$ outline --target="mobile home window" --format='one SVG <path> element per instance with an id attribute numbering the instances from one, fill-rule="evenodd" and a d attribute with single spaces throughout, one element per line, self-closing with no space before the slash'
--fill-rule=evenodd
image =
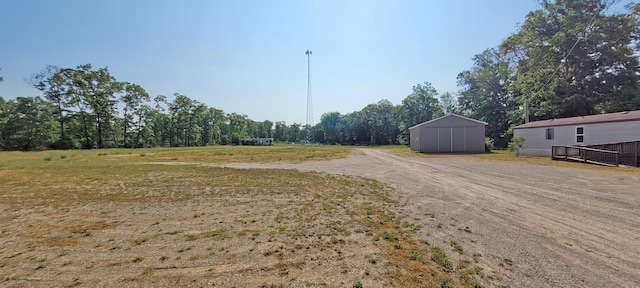
<path id="1" fill-rule="evenodd" d="M 553 140 L 554 138 L 554 128 L 547 128 L 546 131 L 546 140 Z"/>
<path id="2" fill-rule="evenodd" d="M 576 127 L 576 142 L 579 143 L 583 143 L 584 141 L 584 127 Z"/>

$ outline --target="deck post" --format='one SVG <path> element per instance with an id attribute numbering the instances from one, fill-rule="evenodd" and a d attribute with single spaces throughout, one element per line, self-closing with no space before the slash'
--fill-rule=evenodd
<path id="1" fill-rule="evenodd" d="M 635 152 L 636 156 L 635 159 L 636 157 L 636 167 L 640 166 L 640 161 L 638 161 L 638 153 L 640 153 L 640 141 L 636 141 L 636 148 Z"/>
<path id="2" fill-rule="evenodd" d="M 568 153 L 569 149 L 568 146 L 564 146 L 564 157 L 565 159 L 563 160 L 568 161 Z"/>

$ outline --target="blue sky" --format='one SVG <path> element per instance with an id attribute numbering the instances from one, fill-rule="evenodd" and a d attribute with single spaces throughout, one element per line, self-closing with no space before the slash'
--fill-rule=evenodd
<path id="1" fill-rule="evenodd" d="M 151 96 L 166 95 L 171 99 L 176 92 L 225 111 L 245 114 L 255 121 L 267 120 L 306 123 L 307 49 L 312 50 L 311 71 L 315 123 L 324 112 L 350 113 L 385 98 L 398 105 L 409 94 L 413 85 L 428 81 L 441 93 L 457 91 L 456 74 L 472 67 L 472 57 L 487 48 L 495 47 L 517 29 L 528 12 L 538 8 L 538 0 L 464 0 L 452 1 L 404 0 L 319 0 L 315 1 L 209 0 L 112 0 L 106 1 L 66 0 L 2 0 L 0 4 L 0 26 L 2 30 L 0 49 L 0 75 L 6 79 L 0 85 L 0 95 L 6 99 L 21 96 L 36 96 L 40 94 L 23 80 L 48 64 L 69 67 L 90 63 L 96 68 L 108 66 L 115 79 L 140 84 Z"/>

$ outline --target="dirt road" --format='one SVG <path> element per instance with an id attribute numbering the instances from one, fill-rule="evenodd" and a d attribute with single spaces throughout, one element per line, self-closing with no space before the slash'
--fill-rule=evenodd
<path id="1" fill-rule="evenodd" d="M 640 287 L 640 175 L 608 173 L 516 163 L 485 161 L 462 157 L 429 158 L 419 155 L 399 156 L 385 150 L 361 149 L 357 154 L 341 160 L 297 164 L 267 165 L 276 167 L 373 177 L 393 185 L 398 190 L 398 198 L 403 204 L 393 208 L 398 213 L 424 226 L 419 236 L 445 248 L 452 241 L 459 243 L 463 249 L 462 253 L 448 252 L 457 260 L 473 257 L 479 259 L 489 283 L 509 285 L 513 287 Z M 227 166 L 248 168 L 243 164 L 231 164 Z"/>

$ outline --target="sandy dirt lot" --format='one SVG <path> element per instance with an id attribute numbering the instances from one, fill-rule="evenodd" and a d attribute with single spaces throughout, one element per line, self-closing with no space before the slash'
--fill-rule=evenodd
<path id="1" fill-rule="evenodd" d="M 540 166 L 516 163 L 484 161 L 461 157 L 425 157 L 421 155 L 399 156 L 385 150 L 363 149 L 348 158 L 327 162 L 313 162 L 291 165 L 267 165 L 274 167 L 372 177 L 391 184 L 397 191 L 397 198 L 403 203 L 397 212 L 424 225 L 418 237 L 429 239 L 434 243 L 450 243 L 455 240 L 463 249 L 459 257 L 469 256 L 480 257 L 486 273 L 491 275 L 487 281 L 517 287 L 640 287 L 640 174 L 595 172 L 587 170 Z M 254 167 L 257 165 L 235 164 L 231 167 Z"/>
<path id="2" fill-rule="evenodd" d="M 439 272 L 441 268 L 432 264 L 432 247 L 441 247 L 452 261 L 452 277 L 459 279 L 464 271 L 471 271 L 484 287 L 640 287 L 640 173 L 595 172 L 587 170 L 483 160 L 460 156 L 431 157 L 417 154 L 398 154 L 382 149 L 357 149 L 347 158 L 329 161 L 286 164 L 231 163 L 227 164 L 176 162 L 145 164 L 124 163 L 134 176 L 88 177 L 85 186 L 62 187 L 58 193 L 37 194 L 60 183 L 0 183 L 0 287 L 351 287 L 359 281 L 366 287 L 400 287 L 391 275 L 413 272 L 418 281 Z M 398 240 L 385 241 L 387 232 Z M 408 256 L 414 251 L 419 252 L 412 261 Z M 103 161 L 119 161 L 116 156 Z M 409 270 L 420 265 L 422 270 Z"/>

